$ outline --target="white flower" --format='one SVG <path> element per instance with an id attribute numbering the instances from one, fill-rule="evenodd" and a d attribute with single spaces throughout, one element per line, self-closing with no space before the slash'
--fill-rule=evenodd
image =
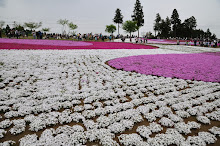
<path id="1" fill-rule="evenodd" d="M 24 119 L 26 122 L 30 122 L 34 120 L 36 117 L 32 114 L 25 116 Z"/>
<path id="2" fill-rule="evenodd" d="M 201 126 L 202 125 L 194 121 L 190 121 L 186 124 L 191 128 L 189 129 L 199 129 Z"/>
<path id="3" fill-rule="evenodd" d="M 100 138 L 100 143 L 101 145 L 112 146 L 119 146 L 119 144 L 111 138 L 109 137 L 105 137 L 101 139 Z"/>
<path id="4" fill-rule="evenodd" d="M 80 105 L 81 106 L 76 106 L 74 107 L 74 111 L 79 112 L 80 112 L 84 110 L 84 106 Z"/>
<path id="5" fill-rule="evenodd" d="M 96 119 L 96 120 L 99 126 L 99 127 L 103 128 L 109 126 L 111 123 L 112 122 L 110 118 L 106 116 L 101 116 Z"/>
<path id="6" fill-rule="evenodd" d="M 95 117 L 96 115 L 94 110 L 86 110 L 82 112 L 82 114 L 84 117 L 89 119 Z"/>
<path id="7" fill-rule="evenodd" d="M 163 127 L 158 124 L 154 122 L 152 124 L 151 122 L 149 126 L 148 126 L 151 131 L 151 132 L 156 133 L 157 133 L 163 130 Z"/>
<path id="8" fill-rule="evenodd" d="M 188 136 L 187 141 L 186 139 L 187 143 L 188 143 L 192 145 L 206 146 L 206 144 L 204 140 L 198 136 Z"/>
<path id="9" fill-rule="evenodd" d="M 109 130 L 111 130 L 111 132 L 116 133 L 120 133 L 124 131 L 125 131 L 126 128 L 122 123 L 116 122 L 114 123 L 109 126 L 108 127 Z"/>
<path id="10" fill-rule="evenodd" d="M 205 116 L 198 116 L 196 117 L 198 121 L 204 124 L 210 124 L 210 120 Z"/>
<path id="11" fill-rule="evenodd" d="M 36 145 L 37 144 L 37 140 L 38 136 L 36 134 L 28 135 L 30 134 L 27 135 L 19 140 L 20 144 L 20 146 L 32 145 Z"/>
<path id="12" fill-rule="evenodd" d="M 171 120 L 165 117 L 162 117 L 159 121 L 160 124 L 167 127 L 172 127 L 174 124 L 175 123 Z"/>
<path id="13" fill-rule="evenodd" d="M 79 100 L 73 100 L 70 102 L 74 105 L 77 105 L 81 103 L 81 101 Z"/>
<path id="14" fill-rule="evenodd" d="M 63 133 L 62 134 L 58 134 L 54 137 L 54 141 L 53 141 L 52 145 L 68 145 L 70 141 L 71 140 L 69 136 Z"/>
<path id="15" fill-rule="evenodd" d="M 167 105 L 167 103 L 163 101 L 158 101 L 154 103 L 159 107 L 163 107 Z"/>
<path id="16" fill-rule="evenodd" d="M 184 120 L 182 118 L 174 114 L 170 114 L 168 115 L 169 119 L 170 119 L 174 122 L 182 122 Z"/>
<path id="17" fill-rule="evenodd" d="M 84 104 L 84 109 L 86 110 L 90 110 L 95 108 L 90 104 Z"/>
<path id="18" fill-rule="evenodd" d="M 95 102 L 94 101 L 93 106 L 98 107 L 102 107 L 104 105 L 100 102 Z"/>
<path id="19" fill-rule="evenodd" d="M 180 134 L 171 134 L 168 133 L 164 134 L 157 134 L 154 138 L 150 138 L 148 139 L 148 143 L 153 146 L 159 146 L 161 145 L 166 146 L 174 144 L 176 145 L 180 145 L 180 143 L 181 143 L 186 139 Z"/>
<path id="20" fill-rule="evenodd" d="M 144 114 L 144 117 L 150 122 L 152 122 L 156 120 L 156 118 L 154 114 L 155 113 L 146 113 L 148 114 Z"/>
<path id="21" fill-rule="evenodd" d="M 191 128 L 188 124 L 183 123 L 185 122 L 180 122 L 178 123 L 177 123 L 174 125 L 178 132 L 180 133 L 184 133 L 186 135 L 190 133 L 191 133 L 190 127 Z"/>
<path id="22" fill-rule="evenodd" d="M 149 113 L 150 109 L 148 106 L 139 106 L 137 109 L 137 111 L 143 114 L 145 114 Z M 139 99 L 135 99 L 135 101 L 138 100 Z M 133 99 L 132 101 L 134 101 Z M 138 102 L 139 101 L 137 101 L 137 102 Z"/>
<path id="23" fill-rule="evenodd" d="M 216 142 L 217 140 L 217 138 L 212 134 L 208 132 L 199 132 L 198 135 L 200 138 L 204 140 L 207 144 L 211 144 Z"/>
<path id="24" fill-rule="evenodd" d="M 82 123 L 85 119 L 84 115 L 83 117 L 81 113 L 75 113 L 77 112 L 70 114 L 71 117 L 73 121 L 78 122 L 82 121 Z"/>
<path id="25" fill-rule="evenodd" d="M 220 111 L 213 111 L 213 112 L 205 114 L 206 116 L 207 117 L 211 119 L 212 120 L 220 121 Z"/>
<path id="26" fill-rule="evenodd" d="M 70 143 L 69 141 L 70 145 L 71 145 L 86 144 L 87 140 L 87 138 L 84 132 L 74 132 L 70 137 Z"/>
<path id="27" fill-rule="evenodd" d="M 18 117 L 19 115 L 18 111 L 10 111 L 8 112 L 7 112 L 3 115 L 7 118 L 9 118 Z"/>
<path id="28" fill-rule="evenodd" d="M 220 128 L 215 126 L 210 129 L 209 130 L 210 132 L 218 136 L 219 138 L 220 134 Z"/>
<path id="29" fill-rule="evenodd" d="M 85 132 L 86 136 L 89 140 L 90 141 L 92 142 L 96 140 L 106 138 L 104 137 L 114 138 L 115 136 L 109 129 L 105 129 L 103 128 L 101 129 L 90 129 L 86 131 Z"/>
<path id="30" fill-rule="evenodd" d="M 70 114 L 71 114 L 71 111 L 68 109 L 64 110 L 59 116 L 58 119 L 61 124 L 65 123 L 69 123 L 73 120 Z"/>
<path id="31" fill-rule="evenodd" d="M 87 130 L 90 129 L 97 129 L 98 128 L 98 124 L 96 123 L 92 120 L 85 120 L 83 123 Z"/>
<path id="32" fill-rule="evenodd" d="M 11 110 L 11 108 L 7 106 L 0 106 L 0 111 L 1 111 L 5 112 Z M 0 82 L 0 84 L 1 84 L 1 83 Z"/>
<path id="33" fill-rule="evenodd" d="M 187 112 L 191 114 L 190 115 L 194 116 L 198 114 L 198 109 L 194 107 L 187 110 Z"/>
<path id="34" fill-rule="evenodd" d="M 4 133 L 5 134 L 8 132 L 3 129 L 0 129 L 0 139 L 4 137 Z"/>
<path id="35" fill-rule="evenodd" d="M 181 110 L 177 111 L 176 110 L 176 114 L 180 117 L 182 118 L 186 118 L 190 117 L 190 114 L 188 112 Z"/>
<path id="36" fill-rule="evenodd" d="M 12 123 L 13 122 L 8 119 L 6 119 L 0 122 L 0 128 L 5 128 L 10 127 L 10 126 Z"/>
<path id="37" fill-rule="evenodd" d="M 149 137 L 152 133 L 150 129 L 148 127 L 144 126 L 140 126 L 136 129 L 136 133 L 137 131 L 142 137 L 143 135 L 143 137 L 148 139 Z"/>
<path id="38" fill-rule="evenodd" d="M 17 143 L 15 141 L 9 140 L 10 141 L 5 141 L 2 143 L 0 143 L 0 146 L 8 146 L 15 145 Z"/>
<path id="39" fill-rule="evenodd" d="M 129 146 L 133 145 L 144 146 L 148 146 L 149 144 L 143 141 L 143 140 L 138 134 L 134 133 L 135 134 L 122 134 L 119 136 L 118 137 L 119 141 L 122 145 Z"/>
<path id="40" fill-rule="evenodd" d="M 130 130 L 132 129 L 134 125 L 134 121 L 130 120 L 121 120 L 120 123 L 122 123 L 125 127 L 126 128 Z"/>
<path id="41" fill-rule="evenodd" d="M 163 116 L 163 111 L 161 110 L 155 110 L 151 113 L 154 114 L 155 117 L 160 118 Z"/>
<path id="42" fill-rule="evenodd" d="M 14 120 L 12 121 L 14 125 L 10 130 L 9 130 L 11 134 L 15 135 L 20 133 L 24 131 L 25 131 L 26 124 L 24 119 L 17 119 L 19 120 Z"/>
<path id="43" fill-rule="evenodd" d="M 30 126 L 29 130 L 33 131 L 37 131 L 36 132 L 44 128 L 46 128 L 46 121 L 41 119 L 42 118 L 37 118 L 32 121 L 31 122 L 29 125 Z"/>
<path id="44" fill-rule="evenodd" d="M 51 144 L 54 140 L 54 136 L 58 133 L 56 133 L 55 129 L 51 128 L 49 129 L 44 130 L 40 136 L 38 142 L 41 144 L 45 144 L 43 145 L 48 144 L 48 145 Z"/>

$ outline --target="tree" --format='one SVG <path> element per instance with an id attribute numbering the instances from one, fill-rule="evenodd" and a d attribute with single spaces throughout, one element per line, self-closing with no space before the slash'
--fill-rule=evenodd
<path id="1" fill-rule="evenodd" d="M 183 22 L 184 32 L 181 33 L 184 33 L 185 36 L 190 37 L 192 38 L 193 36 L 193 32 L 196 28 L 197 24 L 196 20 L 194 16 L 191 17 L 187 19 Z"/>
<path id="2" fill-rule="evenodd" d="M 173 27 L 174 37 L 178 36 L 177 35 L 177 31 L 178 27 L 181 23 L 181 20 L 179 19 L 179 15 L 176 9 L 174 9 L 171 17 L 171 22 L 173 25 Z"/>
<path id="3" fill-rule="evenodd" d="M 152 31 L 151 33 L 150 31 L 146 33 L 147 38 L 149 39 L 153 39 L 154 37 L 152 33 Z"/>
<path id="4" fill-rule="evenodd" d="M 211 38 L 212 34 L 210 31 L 210 29 L 208 28 L 205 34 L 206 36 L 206 38 Z"/>
<path id="5" fill-rule="evenodd" d="M 14 28 L 19 31 L 23 31 L 24 30 L 24 26 L 23 26 L 15 21 L 13 23 Z"/>
<path id="6" fill-rule="evenodd" d="M 68 25 L 69 29 L 73 31 L 73 34 L 75 33 L 74 30 L 78 28 L 78 26 L 77 25 L 72 23 L 71 21 L 69 24 L 68 22 Z"/>
<path id="7" fill-rule="evenodd" d="M 66 19 L 60 19 L 56 22 L 59 24 L 63 26 L 62 29 L 62 33 L 63 35 L 66 31 L 65 30 L 65 26 L 68 25 L 68 20 Z"/>
<path id="8" fill-rule="evenodd" d="M 109 33 L 112 33 L 112 38 L 113 36 L 113 34 L 116 30 L 116 26 L 112 24 L 110 25 L 106 25 L 106 27 L 105 31 Z"/>
<path id="9" fill-rule="evenodd" d="M 45 33 L 50 31 L 50 28 L 42 28 L 42 31 Z"/>
<path id="10" fill-rule="evenodd" d="M 194 29 L 192 30 L 196 29 L 197 23 L 197 22 L 194 16 L 191 16 L 189 19 L 190 24 L 189 22 L 190 26 L 189 24 L 190 29 Z"/>
<path id="11" fill-rule="evenodd" d="M 119 24 L 122 24 L 123 22 L 123 14 L 122 16 L 121 11 L 118 7 L 115 12 L 115 16 L 113 20 L 117 25 L 118 23 L 118 35 L 119 33 Z"/>
<path id="12" fill-rule="evenodd" d="M 130 33 L 130 43 L 131 41 L 131 34 L 132 32 L 136 32 L 138 29 L 137 22 L 135 21 L 129 21 L 131 20 L 127 21 L 123 24 L 122 28 L 127 32 Z"/>
<path id="13" fill-rule="evenodd" d="M 24 26 L 29 28 L 30 30 L 31 28 L 31 32 L 33 29 L 36 29 L 42 26 L 42 22 L 36 23 L 38 22 L 26 22 L 25 21 Z"/>
<path id="14" fill-rule="evenodd" d="M 193 36 L 201 39 L 204 37 L 205 33 L 202 29 L 197 29 L 199 30 L 196 29 L 193 34 Z"/>
<path id="15" fill-rule="evenodd" d="M 138 38 L 139 36 L 139 28 L 144 25 L 144 17 L 143 10 L 143 6 L 141 6 L 140 0 L 136 0 L 135 7 L 134 8 L 134 12 L 133 10 L 134 14 L 132 16 L 132 20 L 137 22 L 138 30 Z"/>
<path id="16" fill-rule="evenodd" d="M 154 26 L 155 36 L 156 38 L 156 32 L 159 31 L 160 23 L 161 21 L 161 17 L 159 13 L 158 14 L 157 12 L 155 21 Z"/>
<path id="17" fill-rule="evenodd" d="M 217 39 L 216 35 L 214 33 L 211 37 L 211 39 L 215 40 L 216 39 Z"/>
<path id="18" fill-rule="evenodd" d="M 5 24 L 5 22 L 4 21 L 0 21 L 0 30 Z"/>
<path id="19" fill-rule="evenodd" d="M 167 20 L 162 19 L 159 27 L 160 35 L 160 36 L 164 38 L 168 38 L 170 36 L 171 28 L 171 22 L 168 16 L 166 19 Z"/>

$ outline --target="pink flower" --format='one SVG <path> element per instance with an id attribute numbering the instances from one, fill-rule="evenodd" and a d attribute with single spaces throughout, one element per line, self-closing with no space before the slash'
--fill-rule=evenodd
<path id="1" fill-rule="evenodd" d="M 108 62 L 109 65 L 118 69 L 122 69 L 126 71 L 133 71 L 144 74 L 148 75 L 152 75 L 168 77 L 174 77 L 184 79 L 196 80 L 200 80 L 208 82 L 220 82 L 220 52 L 216 52 L 218 53 L 211 53 L 189 54 L 176 54 L 150 55 L 132 56 L 128 57 L 120 58 L 115 59 Z"/>
<path id="2" fill-rule="evenodd" d="M 147 45 L 134 44 L 128 43 L 108 42 L 89 42 L 75 41 L 55 40 L 38 40 L 28 39 L 30 40 L 24 39 L 0 39 L 0 49 L 57 49 L 61 50 L 74 49 L 155 49 L 158 47 L 155 47 Z"/>

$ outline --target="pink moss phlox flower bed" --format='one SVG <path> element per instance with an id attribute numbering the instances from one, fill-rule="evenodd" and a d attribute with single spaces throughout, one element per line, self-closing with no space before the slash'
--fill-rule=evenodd
<path id="1" fill-rule="evenodd" d="M 52 40 L 37 40 L 29 39 L 31 40 L 19 39 L 0 39 L 0 49 L 32 49 L 36 50 L 43 49 L 56 49 L 60 50 L 75 49 L 155 49 L 158 47 L 152 47 L 154 46 L 135 44 L 127 43 L 107 42 L 88 42 L 76 41 L 72 41 Z"/>
<path id="2" fill-rule="evenodd" d="M 108 61 L 108 64 L 113 67 L 127 71 L 134 71 L 142 74 L 151 75 L 162 76 L 166 77 L 186 79 L 193 80 L 209 82 L 220 82 L 220 52 L 216 53 L 210 53 L 188 54 L 173 54 L 151 55 L 131 56 L 129 57 L 119 58 Z"/>
<path id="3" fill-rule="evenodd" d="M 155 44 L 165 44 L 176 45 L 177 44 L 177 40 L 173 40 L 163 39 L 148 39 L 148 43 Z M 179 39 L 179 44 L 182 45 L 186 45 L 186 40 L 180 40 Z M 188 42 L 188 45 L 191 45 L 194 46 L 194 41 L 192 40 L 187 40 Z M 199 41 L 197 41 L 196 45 L 197 43 L 197 47 L 199 45 Z M 219 46 L 220 44 L 218 43 L 217 45 Z M 190 41 L 192 43 L 190 44 L 189 43 Z"/>
<path id="4" fill-rule="evenodd" d="M 42 45 L 57 46 L 88 46 L 93 45 L 92 43 L 82 42 L 73 41 L 59 40 L 60 41 L 54 40 L 45 40 L 29 39 L 6 39 L 2 38 L 4 39 L 0 39 L 0 43 L 18 44 L 29 45 Z"/>

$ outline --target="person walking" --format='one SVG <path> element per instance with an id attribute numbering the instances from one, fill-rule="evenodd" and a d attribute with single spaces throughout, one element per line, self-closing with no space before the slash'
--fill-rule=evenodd
<path id="1" fill-rule="evenodd" d="M 121 40 L 123 41 L 121 42 L 125 42 L 125 37 L 122 36 Z"/>
<path id="2" fill-rule="evenodd" d="M 39 39 L 42 39 L 43 38 L 43 34 L 40 30 L 39 32 Z"/>
<path id="3" fill-rule="evenodd" d="M 105 39 L 103 35 L 102 38 L 103 43 Z"/>
<path id="4" fill-rule="evenodd" d="M 144 43 L 148 44 L 147 43 L 147 34 L 144 39 Z"/>
<path id="5" fill-rule="evenodd" d="M 36 34 L 35 29 L 32 33 L 34 39 L 36 39 Z"/>
<path id="6" fill-rule="evenodd" d="M 178 38 L 177 41 L 177 45 L 180 45 L 180 42 Z"/>
<path id="7" fill-rule="evenodd" d="M 197 40 L 195 38 L 194 42 L 194 46 L 197 46 Z"/>
<path id="8" fill-rule="evenodd" d="M 111 43 L 112 38 L 110 34 L 109 39 Z"/>
<path id="9" fill-rule="evenodd" d="M 18 40 L 19 37 L 19 32 L 16 28 L 15 33 L 15 35 Z"/>

